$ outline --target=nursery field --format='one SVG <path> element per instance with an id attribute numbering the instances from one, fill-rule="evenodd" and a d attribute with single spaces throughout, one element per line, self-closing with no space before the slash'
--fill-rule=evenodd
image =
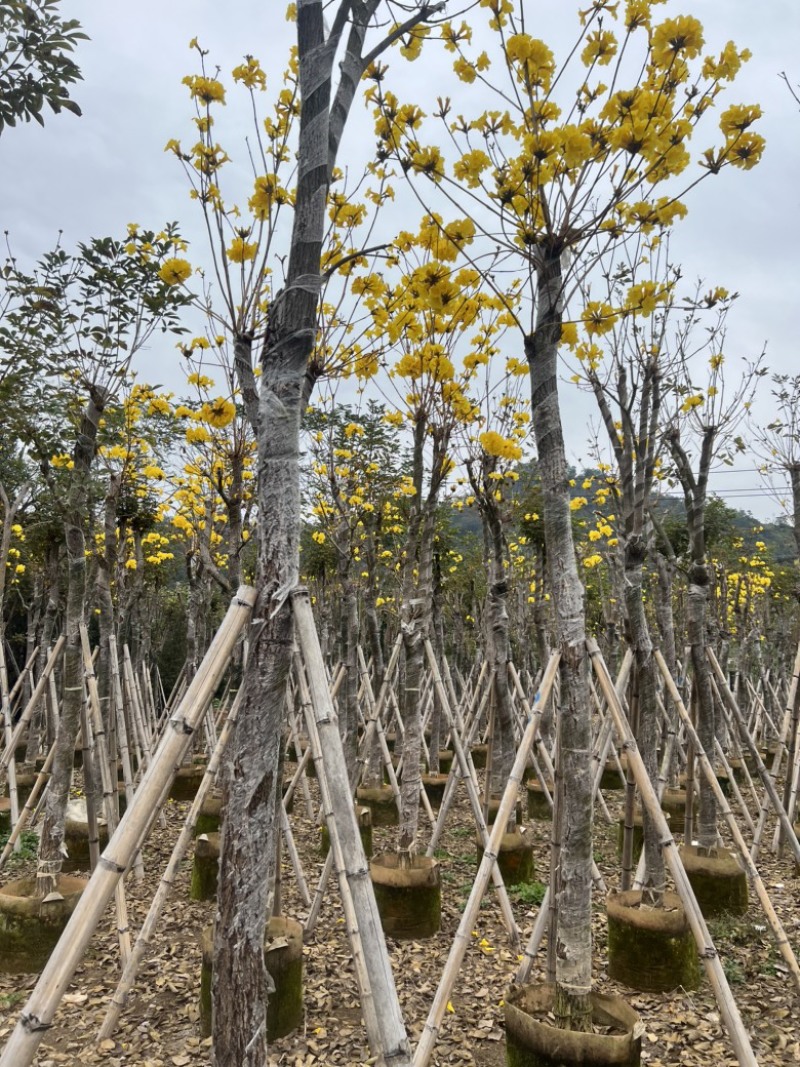
<path id="1" fill-rule="evenodd" d="M 191 851 L 182 866 L 130 1000 L 113 1038 L 97 1044 L 97 1034 L 120 973 L 113 907 L 108 912 L 37 1054 L 39 1066 L 88 1064 L 186 1067 L 210 1063 L 210 1040 L 201 1037 L 199 1002 L 202 929 L 213 920 L 214 902 L 190 901 Z M 305 1020 L 297 1031 L 271 1045 L 270 1063 L 297 1066 L 366 1064 L 371 1062 L 335 880 L 329 882 L 315 934 L 303 947 Z M 800 1031 L 790 978 L 753 894 L 746 915 L 711 920 L 709 926 L 759 1064 L 770 1067 L 800 1062 Z M 493 890 L 489 890 L 481 905 L 467 953 L 453 992 L 432 1063 L 498 1067 L 506 1063 L 502 998 L 517 966 L 517 952 L 510 946 Z M 605 899 L 594 892 L 594 980 L 600 991 L 620 993 L 640 1014 L 645 1028 L 641 1059 L 654 1067 L 731 1066 L 737 1061 L 722 1028 L 711 987 L 704 978 L 698 990 L 646 995 L 622 988 L 607 977 Z M 462 782 L 437 853 L 442 868 L 442 926 L 437 936 L 416 942 L 390 941 L 392 963 L 407 1027 L 414 1043 L 421 1032 L 477 869 L 474 825 Z M 138 932 L 189 807 L 170 800 L 164 827 L 157 824 L 144 850 L 145 880 L 129 876 L 126 883 L 133 936 Z M 794 946 L 800 941 L 800 879 L 791 856 L 776 858 L 765 848 L 758 866 L 775 908 Z M 508 889 L 524 943 L 530 933 L 548 877 L 550 823 L 525 819 L 526 831 L 534 842 L 535 883 Z M 612 824 L 599 809 L 595 818 L 595 860 L 610 890 L 619 883 L 618 826 L 624 792 L 607 789 L 604 794 Z M 319 829 L 309 817 L 303 790 L 299 790 L 290 820 L 306 880 L 313 896 L 323 866 Z M 0 1040 L 5 1039 L 36 980 L 34 975 L 0 976 Z M 283 860 L 282 891 L 284 913 L 303 922 L 309 910 L 300 901 L 291 864 Z M 373 828 L 374 850 L 394 849 L 395 828 Z M 12 859 L 6 878 L 35 872 L 35 858 Z M 546 939 L 533 971 L 533 978 L 544 976 Z M 307 780 L 312 807 L 318 806 L 317 781 Z"/>

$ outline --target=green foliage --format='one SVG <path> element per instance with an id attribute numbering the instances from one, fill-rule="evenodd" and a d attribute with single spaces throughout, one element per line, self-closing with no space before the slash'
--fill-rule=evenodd
<path id="1" fill-rule="evenodd" d="M 71 55 L 78 41 L 89 39 L 76 19 L 62 20 L 59 11 L 60 0 L 0 0 L 0 135 L 7 126 L 15 126 L 18 119 L 33 120 L 44 126 L 42 111 L 45 102 L 55 114 L 65 109 L 79 116 L 81 109 L 69 96 L 67 87 L 81 79 L 81 73 Z"/>
<path id="2" fill-rule="evenodd" d="M 36 858 L 38 850 L 39 838 L 37 832 L 30 830 L 23 830 L 20 836 L 19 841 L 20 846 L 18 851 L 13 852 L 9 858 L 8 863 L 9 867 L 21 864 L 29 860 Z M 9 835 L 4 833 L 0 835 L 0 852 L 5 848 Z"/>
<path id="3" fill-rule="evenodd" d="M 512 895 L 516 902 L 523 905 L 538 906 L 542 904 L 547 889 L 546 885 L 537 881 L 530 883 L 522 883 L 514 887 L 511 891 Z"/>

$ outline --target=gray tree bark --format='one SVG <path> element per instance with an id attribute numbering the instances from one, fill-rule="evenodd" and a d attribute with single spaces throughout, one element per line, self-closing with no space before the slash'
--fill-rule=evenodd
<path id="1" fill-rule="evenodd" d="M 80 724 L 80 717 L 83 700 L 83 669 L 80 626 L 84 619 L 86 588 L 86 563 L 84 525 L 87 521 L 89 476 L 95 453 L 98 424 L 109 395 L 105 389 L 92 388 L 81 422 L 73 452 L 74 465 L 65 510 L 65 536 L 68 565 L 68 588 L 65 621 L 65 646 L 62 705 L 56 734 L 55 749 L 40 839 L 36 881 L 36 895 L 45 896 L 54 891 L 64 858 L 64 828 L 66 809 L 72 777 L 75 744 Z"/>
<path id="2" fill-rule="evenodd" d="M 298 0 L 297 19 L 300 107 L 297 179 L 292 233 L 284 288 L 272 301 L 260 362 L 262 373 L 259 391 L 252 366 L 252 336 L 235 338 L 235 367 L 247 416 L 256 434 L 259 535 L 253 638 L 243 681 L 243 697 L 235 733 L 226 761 L 224 784 L 226 818 L 222 829 L 213 993 L 213 1062 L 216 1067 L 265 1067 L 267 1061 L 266 1016 L 267 985 L 263 949 L 270 856 L 274 855 L 276 829 L 272 815 L 277 782 L 280 732 L 294 630 L 288 596 L 298 582 L 300 517 L 300 428 L 305 399 L 314 383 L 309 378 L 321 284 L 321 260 L 329 183 L 349 111 L 365 67 L 387 42 L 365 56 L 364 45 L 368 27 L 381 0 L 339 3 L 326 30 L 323 0 Z M 333 63 L 346 36 L 336 95 L 331 91 Z M 416 12 L 416 22 L 428 16 L 427 5 Z"/>
<path id="3" fill-rule="evenodd" d="M 539 248 L 537 267 L 537 315 L 534 333 L 525 337 L 525 352 L 530 369 L 533 425 L 539 458 L 547 560 L 560 661 L 560 706 L 558 716 L 559 774 L 570 786 L 563 792 L 563 840 L 560 852 L 561 874 L 558 895 L 558 923 L 556 953 L 556 1022 L 561 1028 L 591 1031 L 591 885 L 593 796 L 591 776 L 591 721 L 583 594 L 572 535 L 569 480 L 557 386 L 557 357 L 561 331 L 563 300 L 560 251 Z"/>
<path id="4" fill-rule="evenodd" d="M 713 753 L 716 733 L 714 700 L 707 651 L 706 621 L 709 574 L 705 544 L 705 512 L 708 478 L 717 431 L 717 426 L 704 426 L 697 476 L 692 471 L 688 456 L 682 446 L 677 428 L 668 433 L 667 440 L 684 494 L 689 535 L 690 563 L 687 605 L 687 630 L 698 711 L 697 732 L 706 753 Z M 698 839 L 701 846 L 708 848 L 716 846 L 719 839 L 717 829 L 717 803 L 713 789 L 705 777 L 701 775 L 699 785 Z"/>

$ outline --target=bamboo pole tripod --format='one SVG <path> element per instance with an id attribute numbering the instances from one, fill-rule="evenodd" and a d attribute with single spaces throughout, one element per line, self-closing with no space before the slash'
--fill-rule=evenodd
<path id="1" fill-rule="evenodd" d="M 150 766 L 108 845 L 61 937 L 20 1015 L 0 1057 L 0 1067 L 29 1067 L 67 989 L 109 901 L 144 839 L 153 818 L 153 813 L 169 785 L 226 667 L 234 647 L 247 623 L 255 600 L 255 591 L 243 585 L 238 591 L 204 659 L 178 707 L 155 753 Z"/>
<path id="2" fill-rule="evenodd" d="M 331 839 L 330 865 L 338 876 L 362 992 L 365 1020 L 373 1054 L 399 1067 L 411 1066 L 412 1058 L 384 940 L 371 893 L 329 686 L 306 589 L 300 588 L 291 595 L 302 661 L 296 668 L 300 697 L 321 772 L 320 780 Z M 253 591 L 243 586 L 156 749 L 150 767 L 111 840 L 57 948 L 39 980 L 0 1059 L 0 1067 L 28 1067 L 107 904 L 141 844 L 192 734 L 202 723 L 208 702 L 227 664 L 232 649 L 249 616 Z M 589 643 L 590 655 L 613 726 L 628 757 L 628 765 L 649 815 L 657 825 L 663 848 L 741 1067 L 754 1067 L 757 1063 L 720 963 L 630 730 L 623 704 L 594 642 Z M 496 865 L 498 844 L 523 778 L 541 715 L 553 687 L 559 658 L 554 654 L 548 664 L 532 709 L 520 695 L 528 721 L 493 829 L 418 1046 L 413 1056 L 413 1067 L 427 1067 L 481 900 Z M 103 1035 L 112 1032 L 175 871 L 177 845 L 146 923 L 128 966 L 104 1023 Z M 432 684 L 442 704 L 462 768 L 469 773 L 469 755 L 461 745 L 462 734 L 443 679 L 429 649 Z M 708 755 L 701 750 L 678 690 L 665 673 L 665 683 L 705 774 L 713 773 Z M 800 986 L 800 972 L 788 941 L 767 899 L 761 901 L 794 979 Z M 214 754 L 217 758 L 235 718 L 236 705 L 224 725 Z M 716 664 L 717 683 L 726 703 L 736 705 L 726 682 Z M 97 726 L 98 706 L 89 685 L 89 706 L 93 726 Z M 721 807 L 735 837 L 739 831 L 726 804 Z M 760 879 L 751 860 L 747 870 L 758 889 Z M 375 706 L 381 701 L 366 701 L 373 730 Z M 191 833 L 185 826 L 178 844 L 185 849 Z M 215 765 L 213 756 L 203 785 L 208 789 Z M 111 799 L 112 783 L 103 782 L 105 804 Z M 102 724 L 94 739 L 103 744 Z M 770 795 L 779 816 L 782 804 Z M 362 677 L 367 678 L 366 664 L 361 661 Z"/>

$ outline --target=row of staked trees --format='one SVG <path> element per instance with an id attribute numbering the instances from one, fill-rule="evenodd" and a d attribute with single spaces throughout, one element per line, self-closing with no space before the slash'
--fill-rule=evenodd
<path id="1" fill-rule="evenodd" d="M 796 583 L 774 564 L 757 534 L 711 531 L 708 480 L 713 467 L 745 449 L 741 426 L 764 368 L 759 357 L 732 383 L 726 375 L 726 319 L 734 296 L 722 287 L 685 287 L 674 253 L 694 185 L 756 166 L 763 150 L 757 104 L 729 104 L 726 93 L 749 54 L 732 43 L 712 47 L 694 16 L 662 17 L 656 2 L 596 0 L 578 14 L 573 41 L 558 53 L 531 32 L 526 5 L 500 0 L 455 5 L 374 0 L 301 0 L 290 8 L 298 39 L 284 73 L 247 56 L 226 85 L 196 41 L 197 70 L 183 79 L 194 109 L 192 144 L 169 141 L 210 237 L 207 249 L 187 248 L 174 225 L 51 251 L 32 272 L 6 264 L 0 333 L 3 396 L 13 415 L 3 433 L 2 586 L 31 644 L 46 648 L 59 625 L 68 640 L 64 692 L 80 693 L 80 622 L 97 624 L 101 699 L 109 704 L 108 644 L 126 639 L 142 663 L 152 662 L 155 618 L 186 619 L 185 668 L 191 677 L 213 632 L 215 611 L 245 579 L 256 584 L 257 605 L 237 727 L 223 770 L 225 811 L 214 969 L 214 1062 L 259 1067 L 267 1063 L 262 940 L 277 822 L 273 819 L 293 622 L 290 595 L 302 579 L 310 582 L 325 646 L 356 684 L 358 643 L 368 647 L 379 676 L 389 642 L 402 635 L 407 691 L 418 689 L 427 637 L 443 651 L 491 656 L 501 737 L 510 738 L 508 662 L 540 667 L 554 648 L 560 652 L 560 702 L 556 718 L 564 834 L 559 885 L 556 1020 L 579 1031 L 591 1027 L 591 713 L 586 636 L 597 633 L 612 657 L 622 635 L 635 657 L 640 746 L 653 778 L 657 743 L 654 642 L 662 643 L 671 668 L 686 637 L 701 699 L 701 740 L 713 740 L 715 725 L 704 650 L 710 629 L 757 661 L 765 620 L 795 610 Z M 54 776 L 40 850 L 39 887 L 44 894 L 58 871 L 63 817 L 80 708 L 77 694 L 60 708 Z M 762 462 L 788 474 L 800 549 L 800 466 L 793 435 L 797 381 L 779 379 L 779 418 L 759 434 Z M 136 353 L 156 329 L 176 334 L 187 374 L 183 397 L 136 381 Z M 409 699 L 400 852 L 414 853 L 418 822 L 419 708 Z M 230 92 L 241 95 L 254 116 L 248 185 L 218 138 Z M 578 473 L 568 465 L 564 411 L 577 395 L 600 426 L 592 468 Z M 407 100 L 407 66 L 423 56 L 444 64 L 438 99 Z M 372 157 L 351 164 L 346 126 L 363 107 L 378 141 Z M 666 881 L 658 842 L 646 824 L 647 894 L 658 907 Z M 341 725 L 346 759 L 355 760 L 356 715 L 345 689 Z M 701 840 L 716 841 L 714 796 L 701 789 Z M 184 322 L 191 305 L 206 314 L 206 331 L 191 338 Z M 410 1063 L 409 1042 L 402 1034 L 387 1060 Z M 686 502 L 683 520 L 663 500 L 676 490 Z M 567 361 L 573 382 L 559 380 L 559 360 Z"/>

